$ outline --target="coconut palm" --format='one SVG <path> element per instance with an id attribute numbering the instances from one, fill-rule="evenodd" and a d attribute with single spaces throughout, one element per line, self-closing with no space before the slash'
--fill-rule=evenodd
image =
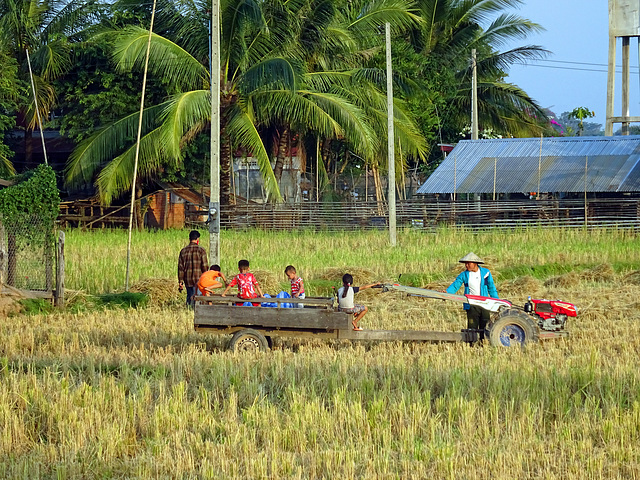
<path id="1" fill-rule="evenodd" d="M 228 191 L 228 171 L 232 148 L 242 147 L 256 158 L 270 199 L 280 200 L 277 182 L 260 131 L 270 124 L 288 125 L 303 131 L 312 131 L 324 138 L 342 138 L 366 157 L 373 157 L 377 142 L 376 130 L 371 125 L 366 106 L 357 104 L 357 95 L 348 92 L 344 87 L 359 77 L 350 72 L 311 72 L 299 55 L 294 55 L 296 40 L 294 35 L 296 14 L 306 7 L 306 2 L 290 2 L 286 8 L 276 2 L 224 1 L 221 6 L 222 41 L 221 74 L 221 137 L 222 202 Z M 161 4 L 160 19 L 167 26 L 165 32 L 152 34 L 149 72 L 171 86 L 174 91 L 163 104 L 146 108 L 144 116 L 144 136 L 141 141 L 140 172 L 149 177 L 160 171 L 165 164 L 182 162 L 182 146 L 209 126 L 210 104 L 207 59 L 207 27 L 203 14 L 205 5 L 195 2 L 181 4 L 170 13 L 173 3 Z M 107 202 L 130 187 L 135 146 L 130 145 L 138 115 L 131 115 L 107 127 L 80 145 L 73 154 L 67 167 L 66 178 L 70 184 L 88 182 L 98 172 L 97 185 L 102 199 Z M 148 32 L 138 27 L 129 27 L 116 34 L 114 57 L 119 70 L 140 67 L 144 58 Z M 399 0 L 380 0 L 375 4 L 392 12 L 391 18 L 406 16 L 406 5 Z M 374 8 L 351 26 L 354 31 L 377 16 Z M 338 38 L 335 44 L 340 45 L 345 41 Z"/>
<path id="2" fill-rule="evenodd" d="M 521 4 L 522 0 L 417 0 L 424 23 L 422 29 L 414 32 L 413 43 L 420 52 L 441 68 L 453 71 L 456 84 L 453 95 L 447 98 L 449 120 L 457 125 L 459 129 L 468 123 L 471 93 L 471 69 L 469 60 L 472 49 L 477 49 L 478 93 L 479 121 L 483 128 L 491 128 L 515 136 L 538 135 L 542 129 L 541 121 L 547 119 L 543 109 L 519 87 L 504 81 L 505 73 L 513 63 L 522 63 L 544 57 L 549 53 L 537 45 L 526 45 L 499 52 L 501 47 L 543 29 L 540 25 L 512 14 L 505 13 L 505 9 L 516 8 Z"/>
<path id="3" fill-rule="evenodd" d="M 100 17 L 102 9 L 96 1 L 26 0 L 0 0 L 0 42 L 6 52 L 15 58 L 18 64 L 18 77 L 29 83 L 29 71 L 27 61 L 27 49 L 31 60 L 38 106 L 41 118 L 46 119 L 55 103 L 56 97 L 52 82 L 67 71 L 71 65 L 72 52 L 70 43 L 78 39 L 81 32 L 92 24 Z M 29 102 L 19 106 L 18 123 L 28 134 L 25 139 L 37 125 L 33 99 L 33 95 L 29 95 Z M 28 156 L 30 143 L 27 139 L 26 151 Z"/>

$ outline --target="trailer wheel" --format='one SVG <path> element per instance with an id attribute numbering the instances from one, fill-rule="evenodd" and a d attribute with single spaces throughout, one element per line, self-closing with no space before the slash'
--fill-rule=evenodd
<path id="1" fill-rule="evenodd" d="M 521 346 L 531 343 L 537 343 L 539 340 L 538 328 L 529 316 L 522 312 L 513 309 L 509 309 L 502 313 L 498 318 L 491 322 L 487 328 L 489 341 L 492 346 L 500 346 L 504 347 Z"/>
<path id="2" fill-rule="evenodd" d="M 243 329 L 235 333 L 229 342 L 228 349 L 235 352 L 239 351 L 246 352 L 256 352 L 258 351 L 265 352 L 269 350 L 269 346 L 266 337 L 259 332 L 253 329 Z"/>

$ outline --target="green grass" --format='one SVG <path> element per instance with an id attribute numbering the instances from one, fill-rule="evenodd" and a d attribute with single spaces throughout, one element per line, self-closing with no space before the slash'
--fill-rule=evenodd
<path id="1" fill-rule="evenodd" d="M 314 233 L 222 232 L 223 270 L 231 276 L 237 259 L 246 258 L 276 286 L 285 283 L 283 269 L 292 262 L 316 291 L 325 291 L 340 281 L 327 273 L 354 268 L 361 277 L 400 278 L 405 285 L 452 281 L 461 256 L 472 250 L 486 259 L 496 275 L 498 291 L 515 300 L 531 294 L 544 298 L 561 298 L 578 304 L 580 316 L 569 320 L 570 337 L 516 350 L 453 344 L 349 342 L 288 339 L 278 341 L 274 350 L 265 354 L 234 354 L 224 349 L 229 337 L 194 333 L 193 312 L 180 306 L 160 307 L 150 295 L 148 306 L 86 309 L 14 316 L 0 324 L 0 478 L 293 478 L 576 479 L 637 477 L 640 463 L 640 389 L 638 323 L 640 319 L 640 240 L 629 231 L 527 230 L 519 232 L 470 232 L 445 229 L 434 235 L 402 230 L 396 250 L 389 247 L 385 232 Z M 68 287 L 106 299 L 120 299 L 124 274 L 126 232 L 71 232 L 67 232 Z M 460 305 L 370 290 L 357 294 L 371 309 L 361 323 L 366 328 L 457 331 L 466 323 Z M 134 237 L 133 279 L 174 278 L 178 252 L 188 232 L 137 233 Z M 534 276 L 524 290 L 509 289 L 510 280 Z M 550 278 L 565 275 L 567 282 L 547 283 Z M 611 272 L 595 279 L 594 271 Z"/>

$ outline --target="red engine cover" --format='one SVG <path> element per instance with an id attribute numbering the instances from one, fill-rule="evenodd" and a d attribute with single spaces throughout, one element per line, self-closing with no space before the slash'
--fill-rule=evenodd
<path id="1" fill-rule="evenodd" d="M 575 305 L 567 302 L 547 300 L 545 299 L 531 299 L 532 304 L 533 303 L 535 312 L 541 317 L 545 319 L 552 318 L 559 314 L 565 314 L 570 317 L 577 317 L 577 310 Z"/>

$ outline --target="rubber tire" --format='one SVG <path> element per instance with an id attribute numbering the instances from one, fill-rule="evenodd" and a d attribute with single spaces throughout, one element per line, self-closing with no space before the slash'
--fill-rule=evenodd
<path id="1" fill-rule="evenodd" d="M 235 352 L 265 352 L 269 350 L 269 346 L 267 340 L 263 334 L 253 329 L 244 329 L 239 331 L 235 332 L 228 345 L 228 350 Z"/>
<path id="2" fill-rule="evenodd" d="M 493 346 L 504 347 L 522 346 L 533 343 L 539 342 L 539 335 L 538 328 L 531 317 L 525 313 L 514 309 L 509 309 L 504 311 L 487 326 L 489 343 Z"/>

